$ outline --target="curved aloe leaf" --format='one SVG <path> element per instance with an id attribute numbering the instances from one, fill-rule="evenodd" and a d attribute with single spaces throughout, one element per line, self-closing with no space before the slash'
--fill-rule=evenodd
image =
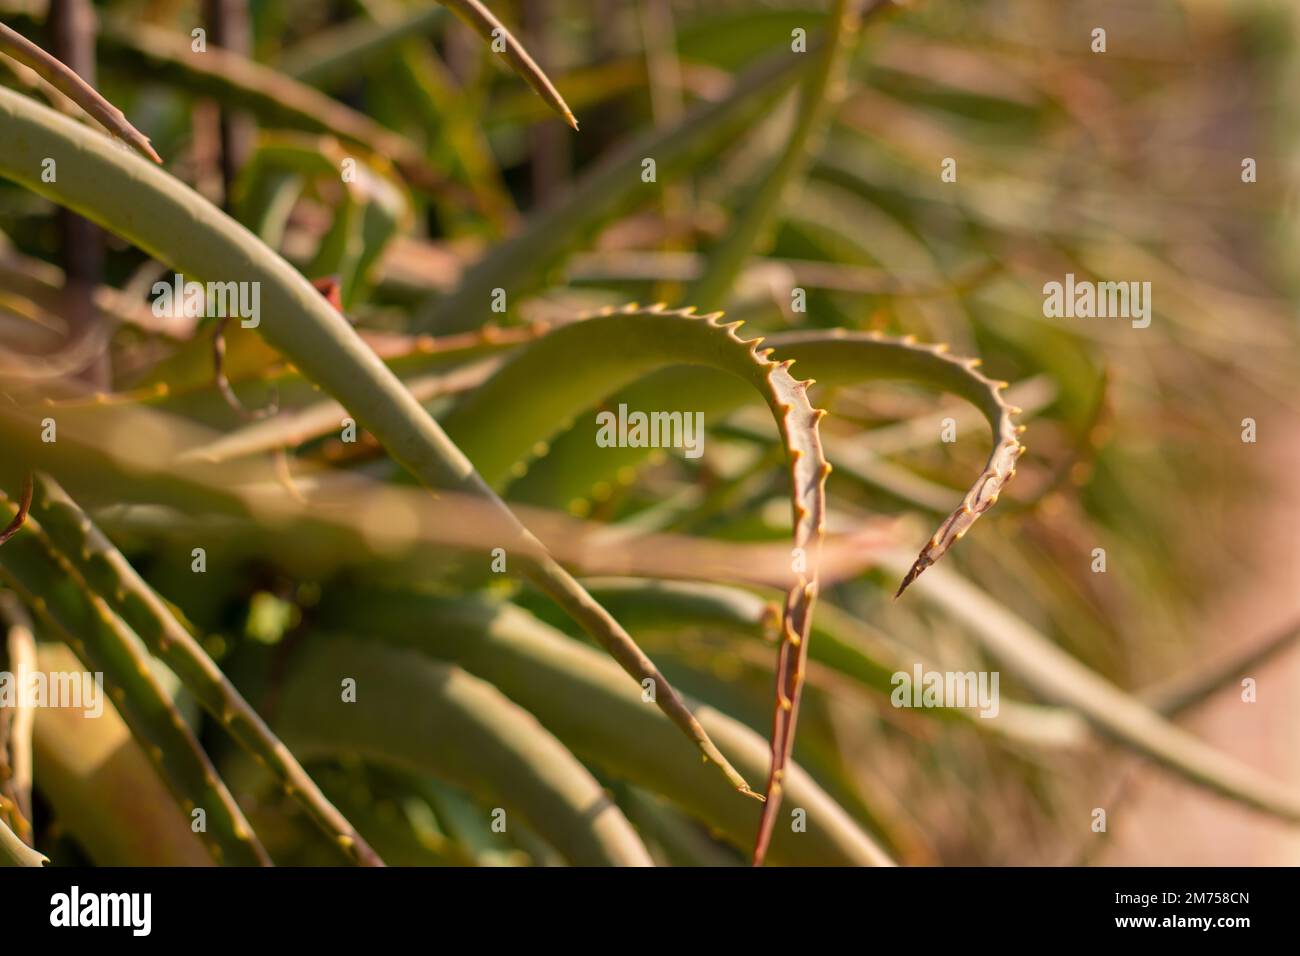
<path id="1" fill-rule="evenodd" d="M 833 388 L 877 380 L 895 380 L 950 392 L 968 401 L 980 411 L 991 427 L 995 444 L 986 465 L 962 501 L 931 538 L 903 579 L 899 593 L 964 535 L 977 518 L 995 503 L 1002 488 L 1015 475 L 1015 462 L 1025 449 L 1018 437 L 1023 430 L 1014 420 L 1020 409 L 1007 403 L 1002 393 L 1007 383 L 992 380 L 978 371 L 979 360 L 954 357 L 945 345 L 922 345 L 909 338 L 893 339 L 871 332 L 838 330 L 789 332 L 769 336 L 765 341 L 781 358 L 793 360 L 820 385 Z M 594 423 L 585 418 L 556 439 L 546 433 L 520 437 L 509 446 L 521 457 L 539 441 L 548 441 L 547 456 L 530 465 L 527 473 L 511 489 L 511 497 L 526 501 L 571 506 L 582 501 L 595 484 L 615 484 L 649 458 L 651 449 L 626 447 L 596 450 Z M 693 408 L 717 419 L 752 398 L 729 377 L 706 369 L 664 369 L 610 397 L 609 404 L 627 404 L 629 408 Z M 497 429 L 498 414 L 479 403 L 463 429 Z M 539 369 L 537 383 L 549 388 L 547 373 Z M 445 420 L 449 429 L 454 427 L 457 411 Z"/>
<path id="2" fill-rule="evenodd" d="M 817 425 L 825 411 L 813 409 L 807 398 L 808 382 L 797 382 L 789 372 L 789 363 L 774 363 L 758 350 L 763 340 L 741 341 L 735 330 L 740 323 L 719 325 L 720 312 L 701 318 L 687 310 L 670 312 L 658 306 L 643 310 L 633 305 L 561 328 L 522 351 L 450 413 L 444 423 L 490 481 L 501 481 L 554 426 L 585 410 L 620 387 L 661 366 L 683 364 L 711 366 L 727 372 L 756 389 L 769 406 L 782 437 L 791 470 L 794 569 L 783 612 L 773 736 L 773 763 L 766 791 L 771 809 L 764 817 L 755 857 L 761 860 L 780 799 L 783 768 L 791 752 L 817 582 L 825 512 L 825 479 L 830 469 L 822 454 Z M 489 410 L 523 389 L 535 391 L 540 381 L 548 383 L 537 397 L 505 420 Z M 496 420 L 490 435 L 479 430 L 485 414 Z"/>
<path id="3" fill-rule="evenodd" d="M 370 866 L 382 863 L 351 824 L 328 801 L 311 778 L 204 651 L 198 642 L 88 517 L 51 478 L 42 475 L 37 478 L 36 512 L 45 542 L 55 550 L 52 556 L 69 563 L 179 678 L 202 706 L 246 749 L 280 779 L 288 793 L 298 800 L 312 820 L 354 861 Z"/>
<path id="4" fill-rule="evenodd" d="M 269 865 L 270 861 L 234 799 L 172 701 L 150 669 L 149 656 L 135 636 L 71 565 L 51 559 L 36 540 L 44 534 L 38 523 L 29 520 L 27 533 L 9 542 L 0 558 L 0 576 L 59 638 L 69 645 L 90 672 L 104 674 L 104 687 L 172 792 L 186 817 L 196 808 L 204 809 L 208 828 L 203 840 L 216 861 L 237 865 Z M 66 585 L 70 580 L 74 588 L 69 594 Z"/>
<path id="5" fill-rule="evenodd" d="M 498 543 L 516 556 L 531 580 L 568 610 L 578 624 L 610 651 L 637 681 L 654 680 L 661 707 L 738 791 L 753 793 L 682 703 L 674 689 L 630 637 L 541 546 L 475 472 L 474 467 L 341 315 L 331 308 L 308 281 L 251 234 L 184 185 L 136 157 L 114 150 L 105 138 L 13 92 L 0 89 L 0 173 L 71 208 L 135 243 L 153 256 L 192 276 L 259 283 L 263 319 L 259 331 L 303 372 L 339 400 L 401 463 L 426 484 L 481 498 L 496 508 L 511 537 Z M 56 183 L 41 182 L 41 158 L 56 156 L 63 171 Z"/>
<path id="6" fill-rule="evenodd" d="M 751 804 L 736 802 L 711 784 L 706 769 L 676 745 L 673 727 L 597 651 L 554 630 L 517 607 L 480 600 L 443 598 L 407 592 L 381 591 L 381 600 L 363 605 L 340 594 L 321 605 L 321 618 L 338 630 L 410 646 L 463 667 L 492 684 L 535 715 L 572 750 L 619 777 L 664 795 L 738 848 L 750 850 L 761 809 Z M 808 831 L 796 834 L 788 827 L 776 827 L 770 850 L 772 861 L 792 865 L 891 865 L 888 856 L 797 764 L 788 766 L 784 788 L 788 805 L 807 810 Z M 713 708 L 701 706 L 697 712 L 711 735 L 722 743 L 748 776 L 763 773 L 770 761 L 770 745 L 746 726 Z"/>
<path id="7" fill-rule="evenodd" d="M 649 372 L 659 349 L 670 349 L 668 329 L 658 333 L 629 359 L 622 353 L 628 338 L 615 338 L 602 348 L 602 339 L 611 336 L 604 328 L 584 332 L 585 323 L 562 329 L 532 346 L 446 416 L 446 428 L 477 461 L 490 481 L 519 473 L 519 464 L 552 437 L 549 429 L 595 404 L 602 392 L 624 384 L 637 372 Z M 996 440 L 992 455 L 957 510 L 952 512 L 924 547 L 898 589 L 898 594 L 951 547 L 994 502 L 1015 471 L 1015 463 L 1024 450 L 1013 417 L 1018 410 L 1001 399 L 1006 382 L 996 382 L 976 371 L 977 360 L 954 358 L 944 346 L 921 346 L 907 338 L 895 341 L 868 333 L 852 333 L 841 329 L 820 333 L 790 333 L 768 339 L 782 355 L 802 361 L 824 385 L 843 385 L 871 378 L 897 378 L 951 391 L 975 404 L 989 422 Z M 774 770 L 780 770 L 793 744 L 792 727 L 811 625 L 798 617 L 815 596 L 815 580 L 801 602 L 791 590 L 785 608 L 777 676 L 777 701 L 774 728 Z M 611 401 L 635 408 L 705 408 L 709 411 L 726 411 L 744 401 L 734 383 L 703 373 L 703 369 L 670 369 L 657 380 L 635 386 Z M 564 376 L 565 360 L 593 354 L 604 370 L 602 380 L 585 383 Z M 503 415 L 503 396 L 519 391 L 524 380 L 546 397 Z M 606 468 L 624 467 L 618 463 L 647 457 L 647 449 L 600 449 L 612 453 Z M 589 440 L 585 455 L 595 446 L 590 421 L 571 431 L 571 446 Z M 764 834 L 770 831 L 772 817 L 765 817 L 754 858 L 762 858 Z M 663 381 L 670 381 L 676 390 L 662 392 Z M 688 356 L 676 362 L 704 364 Z M 796 518 L 801 515 L 796 491 Z"/>
<path id="8" fill-rule="evenodd" d="M 1013 421 L 1020 409 L 1007 403 L 1001 394 L 1009 384 L 993 380 L 976 371 L 980 360 L 954 357 L 945 345 L 921 345 L 910 339 L 888 340 L 876 335 L 835 330 L 824 335 L 792 333 L 772 338 L 774 347 L 804 362 L 825 385 L 845 384 L 866 377 L 907 381 L 930 387 L 939 387 L 968 400 L 983 413 L 992 430 L 994 446 L 985 466 L 959 505 L 939 527 L 908 570 L 897 589 L 896 598 L 929 566 L 938 560 L 997 500 L 1003 487 L 1015 474 L 1015 464 L 1025 450 L 1018 437 L 1024 429 Z"/>
<path id="9" fill-rule="evenodd" d="M 429 660 L 406 650 L 317 635 L 295 655 L 293 665 L 280 691 L 276 728 L 304 755 L 350 755 L 451 780 L 507 811 L 507 818 L 516 813 L 575 865 L 651 865 L 650 857 L 632 828 L 587 770 L 529 714 L 488 684 L 458 668 Z M 339 688 L 344 677 L 356 680 L 356 701 L 343 703 Z"/>

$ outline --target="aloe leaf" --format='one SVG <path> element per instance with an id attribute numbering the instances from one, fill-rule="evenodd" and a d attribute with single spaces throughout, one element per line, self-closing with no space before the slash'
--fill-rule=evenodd
<path id="1" fill-rule="evenodd" d="M 124 114 L 110 103 L 74 71 L 55 57 L 0 22 L 0 51 L 28 67 L 74 102 L 112 134 L 122 139 L 146 157 L 161 165 L 162 161 L 146 137 L 127 120 Z"/>
<path id="2" fill-rule="evenodd" d="M 1015 475 L 1015 462 L 1025 449 L 1018 437 L 1023 429 L 1014 420 L 1020 409 L 1007 403 L 1002 393 L 1008 384 L 988 378 L 978 371 L 979 360 L 953 356 L 945 345 L 921 345 L 910 338 L 892 339 L 878 334 L 840 330 L 787 332 L 769 336 L 764 341 L 781 359 L 792 360 L 818 384 L 832 388 L 876 380 L 895 380 L 950 392 L 975 405 L 993 430 L 994 446 L 986 465 L 959 505 L 936 531 L 902 581 L 898 594 L 947 551 L 996 500 L 1003 486 Z M 517 415 L 484 400 L 491 382 L 445 418 L 446 427 L 474 455 L 473 434 L 492 436 L 493 449 L 480 452 L 480 465 L 488 475 L 523 474 L 510 496 L 524 500 L 569 504 L 580 487 L 587 491 L 597 482 L 613 483 L 650 457 L 651 448 L 596 448 L 594 420 L 585 417 L 556 439 L 551 432 L 556 418 L 541 426 L 542 415 Z M 626 404 L 630 408 L 682 408 L 699 410 L 715 419 L 744 404 L 752 396 L 731 377 L 709 369 L 666 368 L 608 398 L 609 405 Z M 533 384 L 549 394 L 567 368 L 563 364 L 533 367 Z M 546 456 L 522 469 L 539 443 L 545 443 Z"/>
<path id="3" fill-rule="evenodd" d="M 394 457 L 425 484 L 481 498 L 497 511 L 510 536 L 497 544 L 516 556 L 528 578 L 568 610 L 576 622 L 611 652 L 637 681 L 652 680 L 659 689 L 658 702 L 707 758 L 716 764 L 737 791 L 753 793 L 707 736 L 664 677 L 629 636 L 541 546 L 475 472 L 474 467 L 341 315 L 329 306 L 310 283 L 251 234 L 184 185 L 133 156 L 114 150 L 105 138 L 13 92 L 0 89 L 0 174 L 71 208 L 135 243 L 151 255 L 192 276 L 259 283 L 262 314 L 261 333 L 305 374 L 342 402 Z M 57 156 L 64 171 L 55 184 L 40 181 L 41 158 Z"/>
<path id="4" fill-rule="evenodd" d="M 706 346 L 694 346 L 689 355 L 673 354 L 673 324 L 638 318 L 636 325 L 618 316 L 607 316 L 563 328 L 525 350 L 449 414 L 444 424 L 490 480 L 499 482 L 550 436 L 556 422 L 571 418 L 635 377 L 663 364 L 705 364 Z M 901 583 L 898 594 L 947 551 L 996 500 L 1023 450 L 1013 418 L 1016 410 L 999 393 L 1007 384 L 992 381 L 976 370 L 977 361 L 954 358 L 944 346 L 925 346 L 839 330 L 828 333 L 795 333 L 772 338 L 785 357 L 801 359 L 826 385 L 846 384 L 869 378 L 902 379 L 949 390 L 974 403 L 987 417 L 996 441 L 986 466 L 961 503 L 928 542 Z M 815 573 L 791 588 L 784 608 L 777 675 L 778 688 L 769 797 L 779 795 L 780 771 L 790 752 L 811 622 L 808 618 L 816 587 Z M 807 552 L 809 539 L 800 530 L 804 516 L 815 513 L 821 526 L 824 499 L 811 510 L 800 498 L 801 479 L 795 478 L 795 548 Z M 543 398 L 503 416 L 504 400 L 525 386 L 543 388 Z M 759 861 L 775 816 L 764 816 L 754 857 Z M 587 358 L 586 367 L 601 369 L 599 377 L 584 369 L 583 379 L 568 373 L 568 361 Z M 668 400 L 672 407 L 692 408 L 691 399 L 679 391 Z M 807 459 L 795 456 L 791 433 L 783 429 L 783 438 L 795 464 Z M 816 458 L 821 475 L 830 472 L 817 443 Z M 639 324 L 655 329 L 641 342 L 634 331 Z M 692 398 L 708 387 L 708 380 L 696 372 L 700 386 L 691 390 Z M 651 404 L 632 407 L 663 408 L 663 397 Z M 821 414 L 809 420 L 814 427 Z"/>
<path id="5" fill-rule="evenodd" d="M 479 0 L 439 0 L 491 44 L 495 53 L 498 43 L 503 45 L 503 54 L 513 68 L 538 94 L 549 105 L 562 116 L 570 127 L 577 131 L 578 125 L 572 112 L 546 75 L 534 61 L 523 46 Z"/>
<path id="6" fill-rule="evenodd" d="M 476 461 L 488 479 L 500 482 L 550 436 L 555 422 L 571 418 L 635 376 L 670 361 L 656 350 L 672 348 L 668 330 L 635 344 L 630 327 L 602 348 L 602 340 L 611 334 L 603 327 L 590 328 L 592 322 L 614 323 L 614 316 L 565 327 L 525 350 L 481 388 L 465 399 L 444 421 L 449 432 Z M 1013 418 L 1017 410 L 1005 402 L 1000 393 L 1007 383 L 995 382 L 976 371 L 977 361 L 954 358 L 945 348 L 838 330 L 827 333 L 794 333 L 770 339 L 785 357 L 801 359 L 826 385 L 846 384 L 869 378 L 901 379 L 950 390 L 975 404 L 989 421 L 996 443 L 985 467 L 957 509 L 939 527 L 902 580 L 898 594 L 944 554 L 997 499 L 1002 487 L 1015 474 L 1014 464 L 1023 450 Z M 779 795 L 780 771 L 793 744 L 793 727 L 811 623 L 802 617 L 815 595 L 815 576 L 791 589 L 784 610 L 778 666 L 778 696 L 773 738 L 773 770 L 768 793 Z M 568 373 L 557 382 L 568 358 L 595 355 L 604 375 L 598 380 L 585 383 Z M 506 395 L 517 394 L 525 381 L 533 388 L 543 385 L 545 397 L 505 417 L 501 413 Z M 693 408 L 693 401 L 711 382 L 694 370 L 698 384 L 688 396 L 679 390 L 667 400 L 674 407 Z M 760 862 L 774 815 L 764 815 L 754 856 Z M 702 348 L 695 348 L 695 358 L 679 356 L 675 364 L 701 363 Z M 806 548 L 799 536 L 800 506 L 796 490 L 796 548 Z M 653 402 L 628 407 L 663 407 L 664 395 Z M 818 444 L 817 457 L 824 474 L 829 471 Z M 591 438 L 590 424 L 579 433 Z M 725 396 L 720 403 L 724 409 L 731 403 Z M 783 435 L 789 449 L 791 435 Z"/>
<path id="7" fill-rule="evenodd" d="M 459 665 L 494 685 L 540 719 L 570 749 L 618 777 L 661 794 L 740 849 L 750 851 L 761 811 L 756 805 L 736 802 L 711 783 L 707 770 L 675 743 L 676 734 L 668 721 L 595 650 L 569 638 L 516 607 L 473 599 L 455 599 L 386 590 L 369 595 L 381 600 L 363 602 L 355 599 L 369 591 L 327 596 L 320 615 L 335 629 L 381 641 L 397 642 Z M 808 832 L 795 833 L 788 827 L 776 827 L 769 853 L 773 862 L 794 865 L 890 865 L 889 857 L 797 763 L 786 767 L 785 795 L 788 806 L 807 810 Z M 762 774 L 770 764 L 770 744 L 738 721 L 708 706 L 697 710 L 710 735 L 722 743 L 748 777 Z"/>
<path id="8" fill-rule="evenodd" d="M 237 865 L 269 865 L 269 859 L 224 782 L 150 668 L 148 655 L 141 643 L 71 565 L 51 559 L 37 540 L 43 533 L 38 523 L 29 520 L 26 533 L 9 542 L 0 558 L 0 576 L 35 611 L 41 621 L 73 650 L 90 672 L 104 674 L 104 688 L 174 794 L 176 803 L 187 818 L 197 807 L 205 811 L 207 830 L 203 840 L 216 861 Z"/>
<path id="9" fill-rule="evenodd" d="M 757 350 L 763 340 L 741 341 L 735 330 L 737 325 L 719 325 L 720 313 L 698 318 L 689 310 L 670 312 L 658 306 L 643 310 L 633 305 L 560 328 L 520 352 L 480 388 L 466 397 L 445 419 L 446 429 L 476 462 L 487 480 L 500 482 L 535 443 L 546 438 L 548 429 L 588 408 L 623 385 L 661 366 L 683 364 L 711 366 L 729 373 L 754 388 L 767 403 L 782 436 L 791 471 L 794 554 L 805 560 L 795 560 L 782 618 L 782 643 L 778 656 L 772 766 L 766 797 L 773 810 L 764 818 L 763 833 L 767 833 L 780 799 L 782 769 L 790 754 L 817 581 L 825 511 L 824 483 L 830 468 L 822 454 L 817 424 L 825 413 L 808 404 L 807 383 L 794 380 L 787 363 L 774 363 Z M 545 392 L 505 420 L 489 412 L 497 421 L 491 434 L 480 431 L 480 419 L 507 396 L 516 395 L 546 379 Z M 756 856 L 761 859 L 766 840 L 760 836 Z M 570 371 L 562 377 L 554 374 L 562 367 Z"/>
<path id="10" fill-rule="evenodd" d="M 949 569 L 940 569 L 917 588 L 922 598 L 963 624 L 988 652 L 1012 669 L 1023 683 L 1046 701 L 1076 711 L 1105 736 L 1192 781 L 1223 796 L 1291 822 L 1300 822 L 1300 794 L 1171 724 L 1143 702 L 1121 690 L 1053 644 L 1007 608 Z M 900 566 L 898 557 L 890 563 Z"/>
<path id="11" fill-rule="evenodd" d="M 55 818 L 98 866 L 213 866 L 215 861 L 192 826 L 192 821 L 177 804 L 157 766 L 146 753 L 145 745 L 132 734 L 112 700 L 106 700 L 103 713 L 94 718 L 72 708 L 39 708 L 34 729 L 34 744 L 41 790 Z M 83 666 L 68 648 L 48 642 L 39 647 L 39 666 L 48 673 L 69 673 Z"/>
<path id="12" fill-rule="evenodd" d="M 797 178 L 840 94 L 843 68 L 860 30 L 861 18 L 858 0 L 834 0 L 826 17 L 826 34 L 813 64 L 800 89 L 792 128 L 777 159 L 765 173 L 757 187 L 747 192 L 720 242 L 709 254 L 703 275 L 688 288 L 684 299 L 711 307 L 722 307 L 736 277 L 774 219 L 788 188 Z M 883 9 L 888 4 L 874 3 L 873 10 Z"/>
<path id="13" fill-rule="evenodd" d="M 353 826 L 330 804 L 315 783 L 182 624 L 116 548 L 53 479 L 41 474 L 37 479 L 36 514 L 54 558 L 68 562 L 174 673 L 205 709 L 246 749 L 275 775 L 317 825 L 352 861 L 373 866 L 381 862 Z"/>
<path id="14" fill-rule="evenodd" d="M 460 669 L 423 658 L 408 650 L 318 635 L 296 653 L 277 707 L 277 729 L 296 749 L 308 756 L 349 754 L 380 763 L 449 779 L 471 790 L 489 805 L 504 808 L 507 821 L 515 813 L 576 865 L 651 865 L 650 857 L 626 819 L 584 767 L 530 715 L 495 688 Z M 342 702 L 339 683 L 346 677 L 356 681 L 356 700 Z"/>
<path id="15" fill-rule="evenodd" d="M 719 101 L 696 105 L 672 126 L 640 136 L 603 159 L 583 175 L 566 191 L 531 217 L 516 236 L 500 244 L 466 272 L 453 293 L 422 306 L 413 321 L 417 330 L 457 331 L 481 325 L 490 318 L 494 289 L 504 289 L 509 303 L 539 288 L 549 271 L 598 228 L 640 204 L 651 202 L 658 193 L 641 181 L 642 159 L 654 158 L 658 183 L 665 183 L 690 168 L 692 162 L 722 150 L 769 101 L 790 86 L 807 66 L 809 57 L 785 51 L 775 54 L 737 77 L 733 91 Z"/>
<path id="16" fill-rule="evenodd" d="M 782 400 L 773 391 L 795 389 L 790 372 L 768 359 L 763 338 L 743 341 L 735 329 L 743 323 L 723 324 L 721 312 L 697 316 L 693 309 L 669 310 L 661 305 L 643 307 L 633 304 L 618 309 L 610 308 L 554 330 L 515 353 L 484 386 L 465 396 L 442 421 L 447 433 L 476 464 L 477 470 L 490 485 L 500 488 L 526 471 L 531 458 L 546 454 L 546 441 L 566 423 L 628 384 L 667 366 L 692 366 L 694 372 L 730 387 L 729 396 L 758 397 L 775 410 Z M 501 406 L 503 397 L 516 394 L 524 385 L 538 393 L 536 399 L 507 413 Z M 586 430 L 594 448 L 596 424 Z"/>
<path id="17" fill-rule="evenodd" d="M 899 597 L 924 570 L 942 557 L 997 500 L 1005 484 L 1014 477 L 1016 462 L 1025 450 L 1018 437 L 1024 429 L 1013 420 L 1021 410 L 1008 404 L 1002 395 L 1009 383 L 988 378 L 978 371 L 979 360 L 951 356 L 946 345 L 921 345 L 908 338 L 892 341 L 874 335 L 836 330 L 824 335 L 792 333 L 773 337 L 772 344 L 784 353 L 805 363 L 817 380 L 832 385 L 861 381 L 863 377 L 907 381 L 919 385 L 944 389 L 969 401 L 982 412 L 991 429 L 995 445 L 983 469 L 957 508 L 944 520 L 903 577 L 895 595 Z"/>

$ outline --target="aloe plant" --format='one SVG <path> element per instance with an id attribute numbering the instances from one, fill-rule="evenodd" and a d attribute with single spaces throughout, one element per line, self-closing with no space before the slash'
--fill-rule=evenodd
<path id="1" fill-rule="evenodd" d="M 40 10 L 0 2 L 0 53 L 15 64 L 0 92 L 0 389 L 0 622 L 13 625 L 0 665 L 103 675 L 103 714 L 0 707 L 0 862 L 261 866 L 273 863 L 849 865 L 1033 861 L 1046 832 L 1075 847 L 1083 816 L 1105 802 L 1097 758 L 1129 753 L 1189 784 L 1278 820 L 1300 821 L 1300 793 L 1176 724 L 1193 707 L 1267 667 L 1298 633 L 1294 625 L 1205 661 L 1158 659 L 1195 612 L 1205 525 L 1228 485 L 1165 422 L 1223 439 L 1223 418 L 1288 394 L 1295 340 L 1273 291 L 1219 291 L 1248 277 L 1210 234 L 1267 205 L 1207 209 L 1207 228 L 1156 180 L 1157 217 L 1104 135 L 1077 198 L 1058 187 L 1071 168 L 1052 145 L 1102 127 L 1090 101 L 1023 63 L 982 10 L 837 0 L 820 9 L 741 4 L 713 10 L 614 11 L 598 31 L 585 9 L 512 32 L 510 15 L 475 0 L 406 4 L 364 0 L 317 23 L 266 10 L 247 51 L 198 47 L 173 12 L 102 5 L 99 82 L 91 85 L 39 46 Z M 1122 264 L 1164 285 L 1151 327 L 1055 325 L 1038 300 L 1045 274 L 1106 277 Z M 40 226 L 54 204 L 115 234 L 100 287 L 72 296 Z M 996 718 L 962 707 L 900 708 L 893 691 L 914 669 L 1002 675 Z M 157 315 L 153 283 L 170 277 L 256 287 L 260 315 Z M 693 447 L 609 432 L 628 410 L 701 425 Z M 258 124 L 247 154 L 214 155 L 202 101 Z M 1248 349 L 1226 341 L 1211 316 L 1250 304 Z M 1214 444 L 1235 489 L 1256 479 L 1233 440 Z M 1217 378 L 1226 361 L 1258 372 L 1249 396 Z M 1012 792 L 1017 813 L 990 812 Z"/>

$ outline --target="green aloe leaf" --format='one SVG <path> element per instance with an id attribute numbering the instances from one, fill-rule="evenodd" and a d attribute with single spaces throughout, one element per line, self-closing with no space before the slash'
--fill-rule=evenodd
<path id="1" fill-rule="evenodd" d="M 766 790 L 768 810 L 763 817 L 755 852 L 756 862 L 763 857 L 780 800 L 784 764 L 790 760 L 818 579 L 818 569 L 825 522 L 825 479 L 830 469 L 822 453 L 817 424 L 825 412 L 809 405 L 806 382 L 797 382 L 789 372 L 789 363 L 775 363 L 758 350 L 763 340 L 741 341 L 735 330 L 739 324 L 719 325 L 720 313 L 698 318 L 689 309 L 671 312 L 658 305 L 644 310 L 633 305 L 560 328 L 520 352 L 480 388 L 467 396 L 445 419 L 446 428 L 476 461 L 488 481 L 501 482 L 518 462 L 557 426 L 633 380 L 663 366 L 687 364 L 717 368 L 753 388 L 766 402 L 780 432 L 790 468 L 793 539 L 791 583 L 782 612 L 771 769 Z M 540 397 L 506 418 L 495 413 L 502 401 L 525 390 L 535 391 L 545 381 Z M 481 431 L 484 417 L 493 419 L 491 433 Z"/>
<path id="2" fill-rule="evenodd" d="M 650 857 L 626 818 L 581 764 L 531 716 L 494 687 L 456 667 L 427 659 L 409 651 L 360 641 L 316 635 L 296 655 L 281 693 L 276 729 L 297 749 L 308 756 L 348 754 L 385 765 L 436 776 L 466 787 L 488 805 L 506 810 L 506 827 L 514 813 L 576 865 L 651 865 Z M 345 703 L 340 687 L 345 679 L 355 680 L 356 699 Z"/>
<path id="3" fill-rule="evenodd" d="M 1003 486 L 1015 475 L 1015 462 L 1025 450 L 1018 437 L 1023 429 L 1014 420 L 1020 409 L 1007 403 L 1001 392 L 1008 386 L 978 372 L 979 360 L 952 356 L 947 347 L 839 329 L 830 331 L 788 332 L 769 336 L 763 341 L 781 358 L 798 363 L 799 370 L 824 387 L 837 387 L 878 380 L 902 381 L 955 394 L 977 407 L 991 427 L 995 444 L 985 466 L 960 503 L 927 543 L 901 583 L 899 594 L 967 532 L 976 519 L 995 503 Z M 587 407 L 573 408 L 564 391 L 565 366 L 557 357 L 556 364 L 537 362 L 529 365 L 532 386 L 542 388 L 544 396 L 522 415 L 484 397 L 505 394 L 502 386 L 490 384 L 469 397 L 443 420 L 448 429 L 476 459 L 489 478 L 504 484 L 504 476 L 523 476 L 511 489 L 511 497 L 532 502 L 569 505 L 582 500 L 595 484 L 613 485 L 650 458 L 653 450 L 646 447 L 599 448 L 595 439 L 597 427 L 592 416 L 576 417 Z M 669 368 L 654 373 L 609 397 L 608 404 L 640 408 L 697 410 L 715 421 L 753 398 L 733 377 L 705 368 Z M 551 400 L 563 405 L 563 415 L 548 419 L 540 406 Z M 572 417 L 577 423 L 555 438 L 555 421 Z M 497 377 L 506 384 L 509 365 Z M 578 337 L 570 332 L 558 342 Z M 479 452 L 477 444 L 493 446 Z M 546 456 L 530 462 L 542 450 Z"/>

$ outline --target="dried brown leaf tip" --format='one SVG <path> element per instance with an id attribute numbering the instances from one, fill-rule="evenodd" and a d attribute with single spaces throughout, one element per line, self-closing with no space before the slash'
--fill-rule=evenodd
<path id="1" fill-rule="evenodd" d="M 33 475 L 29 472 L 25 477 L 18 505 L 18 509 L 13 519 L 0 533 L 0 545 L 2 545 L 15 535 L 24 525 L 32 503 L 33 491 Z"/>
<path id="2" fill-rule="evenodd" d="M 979 359 L 961 359 L 947 355 L 947 346 L 930 346 L 931 352 L 964 367 L 969 377 L 979 382 L 986 391 L 986 400 L 998 408 L 996 444 L 983 470 L 962 500 L 961 505 L 946 518 L 923 548 L 895 592 L 895 600 L 929 567 L 935 563 L 958 541 L 964 536 L 977 519 L 995 504 L 1005 486 L 1015 475 L 1017 462 L 1027 448 L 1018 439 L 1025 429 L 1014 421 L 1014 416 L 1021 411 L 1006 402 L 1002 395 L 1008 383 L 991 379 L 977 371 Z"/>
<path id="3" fill-rule="evenodd" d="M 337 312 L 343 313 L 341 294 L 341 284 L 338 276 L 326 276 L 311 281 L 314 286 Z"/>
<path id="4" fill-rule="evenodd" d="M 752 859 L 755 866 L 764 862 L 780 806 L 786 769 L 791 757 L 806 667 L 814 604 L 817 596 L 820 554 L 824 536 L 826 506 L 825 481 L 831 470 L 824 454 L 818 429 L 825 410 L 812 408 L 807 395 L 812 380 L 799 381 L 790 374 L 790 361 L 770 366 L 768 377 L 775 397 L 773 404 L 788 451 L 793 493 L 794 544 L 793 583 L 786 596 L 783 611 L 776 677 L 776 702 L 774 707 L 770 767 L 764 806 Z M 751 344 L 757 357 L 759 340 Z"/>
<path id="5" fill-rule="evenodd" d="M 524 47 L 490 10 L 477 0 L 444 0 L 445 4 L 458 16 L 491 44 L 493 51 L 503 54 L 514 69 L 538 94 L 550 106 L 561 115 L 572 129 L 578 130 L 578 122 L 565 101 L 546 74 L 533 59 Z"/>

